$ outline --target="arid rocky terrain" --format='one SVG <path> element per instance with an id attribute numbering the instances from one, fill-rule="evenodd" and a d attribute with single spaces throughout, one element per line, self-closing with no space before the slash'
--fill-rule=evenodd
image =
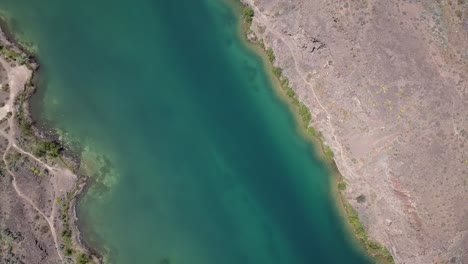
<path id="1" fill-rule="evenodd" d="M 429 1 L 403 0 L 388 1 L 366 0 L 242 0 L 255 11 L 249 38 L 271 48 L 275 55 L 275 66 L 280 67 L 301 101 L 311 108 L 314 118 L 311 124 L 323 133 L 324 141 L 333 149 L 336 164 L 347 184 L 344 194 L 358 213 L 371 238 L 386 246 L 397 263 L 417 264 L 438 263 L 468 263 L 468 99 L 467 95 L 468 71 L 468 2 L 464 0 Z"/>
<path id="2" fill-rule="evenodd" d="M 28 112 L 28 98 L 34 92 L 34 87 L 31 83 L 32 74 L 36 67 L 35 63 L 30 61 L 30 57 L 7 39 L 5 34 L 0 31 L 0 151 L 1 158 L 0 165 L 0 263 L 7 264 L 35 263 L 39 264 L 74 263 L 93 263 L 87 251 L 80 243 L 75 223 L 74 206 L 76 196 L 83 186 L 83 181 L 72 172 L 74 165 L 72 160 L 60 154 L 61 149 L 60 145 L 43 137 L 32 125 Z"/>

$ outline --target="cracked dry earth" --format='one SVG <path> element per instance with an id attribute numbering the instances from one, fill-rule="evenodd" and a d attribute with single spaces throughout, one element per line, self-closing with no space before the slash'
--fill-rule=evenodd
<path id="1" fill-rule="evenodd" d="M 2 160 L 0 174 L 0 263 L 63 263 L 66 259 L 63 250 L 63 240 L 60 234 L 63 230 L 62 222 L 59 218 L 61 211 L 57 198 L 64 198 L 74 187 L 78 179 L 69 169 L 64 169 L 56 165 L 49 165 L 28 151 L 19 146 L 18 140 L 17 125 L 15 121 L 16 110 L 15 99 L 24 89 L 33 72 L 25 66 L 19 66 L 0 58 L 0 97 L 2 101 L 0 131 L 0 150 L 2 154 Z"/>
<path id="2" fill-rule="evenodd" d="M 468 67 L 468 3 L 464 0 L 429 1 L 403 0 L 388 1 L 362 0 L 242 0 L 254 9 L 255 13 L 248 37 L 272 49 L 276 55 L 275 66 L 281 67 L 302 102 L 309 106 L 314 116 L 313 126 L 322 132 L 326 141 L 335 153 L 335 161 L 348 186 L 344 194 L 357 211 L 370 236 L 387 247 L 397 263 L 417 264 L 438 263 L 468 263 L 468 101 L 467 97 Z"/>

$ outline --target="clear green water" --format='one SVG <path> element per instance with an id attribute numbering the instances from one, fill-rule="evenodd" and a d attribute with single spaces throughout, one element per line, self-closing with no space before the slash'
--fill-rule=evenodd
<path id="1" fill-rule="evenodd" d="M 297 131 L 294 119 L 288 108 L 276 95 L 259 57 L 246 47 L 237 31 L 237 18 L 232 8 L 220 0 L 113 0 L 0 0 L 0 9 L 5 10 L 13 19 L 12 27 L 16 32 L 35 44 L 42 67 L 43 95 L 37 98 L 43 119 L 47 119 L 62 131 L 65 140 L 78 143 L 85 150 L 84 159 L 94 183 L 79 205 L 78 212 L 86 241 L 108 256 L 110 263 L 169 263 L 173 264 L 354 263 L 367 263 L 366 258 L 354 249 L 337 214 L 329 192 L 329 173 L 325 165 L 314 156 L 311 146 Z"/>

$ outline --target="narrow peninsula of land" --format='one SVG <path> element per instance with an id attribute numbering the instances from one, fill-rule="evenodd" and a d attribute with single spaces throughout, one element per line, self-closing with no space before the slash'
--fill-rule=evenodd
<path id="1" fill-rule="evenodd" d="M 467 1 L 367 1 L 241 0 L 246 6 L 242 14 L 248 25 L 248 39 L 262 46 L 273 65 L 273 71 L 282 88 L 298 111 L 305 127 L 310 134 L 323 142 L 323 150 L 327 159 L 333 159 L 342 177 L 337 184 L 345 211 L 358 239 L 370 254 L 383 262 L 410 263 L 468 263 L 468 184 L 467 173 L 468 155 L 467 86 L 468 58 Z"/>
<path id="2" fill-rule="evenodd" d="M 80 242 L 79 233 L 76 226 L 75 205 L 76 198 L 84 186 L 86 178 L 75 173 L 80 161 L 65 154 L 64 147 L 52 137 L 46 135 L 33 126 L 33 122 L 29 114 L 29 99 L 36 89 L 32 81 L 33 75 L 38 68 L 37 62 L 9 37 L 2 28 L 0 32 L 0 151 L 2 159 L 0 167 L 0 263 L 97 263 L 101 261 L 95 256 Z"/>

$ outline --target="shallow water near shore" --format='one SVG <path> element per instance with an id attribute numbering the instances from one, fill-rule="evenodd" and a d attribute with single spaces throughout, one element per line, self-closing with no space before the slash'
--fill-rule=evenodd
<path id="1" fill-rule="evenodd" d="M 351 242 L 329 192 L 330 174 L 325 164 L 316 157 L 310 144 L 299 132 L 287 105 L 276 95 L 260 58 L 247 47 L 238 33 L 238 19 L 233 9 L 221 0 L 184 0 L 180 1 L 146 0 L 128 1 L 0 0 L 0 7 L 10 15 L 17 29 L 36 45 L 42 69 L 43 92 L 34 102 L 41 111 L 41 118 L 57 127 L 65 140 L 83 148 L 84 171 L 91 175 L 93 184 L 77 207 L 84 240 L 104 254 L 110 263 L 218 264 L 303 263 L 368 263 L 367 259 Z"/>

